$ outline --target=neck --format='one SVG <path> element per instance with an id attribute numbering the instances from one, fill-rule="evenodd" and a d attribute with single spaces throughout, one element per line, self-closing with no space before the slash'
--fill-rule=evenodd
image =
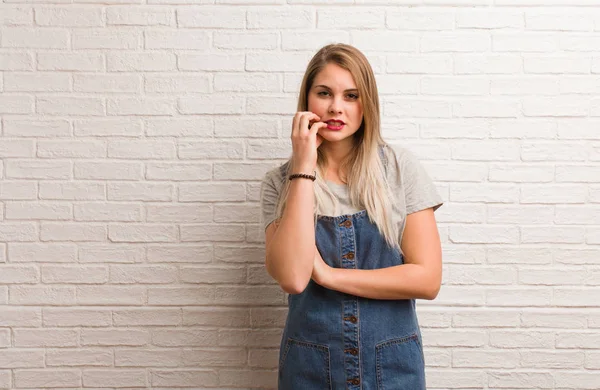
<path id="1" fill-rule="evenodd" d="M 350 139 L 337 142 L 333 142 L 323 141 L 319 148 L 326 157 L 328 167 L 337 169 L 341 164 L 342 160 L 348 156 L 352 149 L 352 140 Z"/>

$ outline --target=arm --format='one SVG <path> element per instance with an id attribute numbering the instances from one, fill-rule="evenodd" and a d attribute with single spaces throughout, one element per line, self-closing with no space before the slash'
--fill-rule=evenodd
<path id="1" fill-rule="evenodd" d="M 296 179 L 291 182 L 286 206 L 280 221 L 270 224 L 267 230 L 266 267 L 267 271 L 280 285 L 285 292 L 292 294 L 301 293 L 307 286 L 311 276 L 316 245 L 315 238 L 314 216 L 312 211 L 314 207 L 314 198 L 313 181 L 305 179 Z"/>
<path id="2" fill-rule="evenodd" d="M 401 245 L 404 256 L 405 264 L 386 268 L 370 270 L 333 268 L 324 263 L 317 250 L 314 258 L 315 270 L 312 277 L 320 280 L 314 280 L 327 288 L 354 295 L 374 299 L 435 299 L 440 289 L 442 276 L 441 245 L 433 210 L 430 208 L 408 215 Z"/>

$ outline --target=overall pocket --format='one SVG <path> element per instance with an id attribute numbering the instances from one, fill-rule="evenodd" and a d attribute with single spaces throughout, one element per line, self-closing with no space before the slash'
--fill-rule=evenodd
<path id="1" fill-rule="evenodd" d="M 311 343 L 288 338 L 281 356 L 279 365 L 278 388 L 288 390 L 320 390 L 327 389 L 331 390 L 330 367 L 330 352 L 328 346 Z"/>
<path id="2" fill-rule="evenodd" d="M 377 390 L 395 390 L 400 389 L 415 390 L 426 389 L 425 384 L 424 361 L 422 347 L 418 335 L 415 333 L 399 338 L 385 341 L 376 345 Z"/>

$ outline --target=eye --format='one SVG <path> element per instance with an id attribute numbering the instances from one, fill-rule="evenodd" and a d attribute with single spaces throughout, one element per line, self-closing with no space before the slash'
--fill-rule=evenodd
<path id="1" fill-rule="evenodd" d="M 354 94 L 348 94 L 347 96 L 351 98 L 352 99 L 358 99 L 358 95 Z"/>
<path id="2" fill-rule="evenodd" d="M 328 92 L 326 91 L 321 91 L 317 93 L 317 95 L 324 96 L 323 94 L 328 94 Z"/>

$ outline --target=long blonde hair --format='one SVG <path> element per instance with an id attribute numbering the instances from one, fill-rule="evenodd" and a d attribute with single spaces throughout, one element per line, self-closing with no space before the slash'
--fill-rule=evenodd
<path id="1" fill-rule="evenodd" d="M 308 95 L 317 74 L 329 63 L 334 63 L 352 74 L 358 90 L 358 95 L 363 108 L 363 122 L 353 136 L 352 152 L 340 163 L 340 171 L 345 173 L 352 207 L 359 209 L 365 209 L 371 221 L 376 225 L 390 247 L 400 249 L 398 224 L 392 220 L 392 209 L 396 206 L 393 201 L 393 195 L 385 177 L 385 170 L 379 157 L 379 147 L 389 147 L 381 137 L 380 124 L 380 110 L 378 92 L 373 71 L 365 55 L 354 47 L 346 44 L 339 43 L 324 46 L 313 56 L 306 69 L 301 86 L 298 100 L 297 111 L 308 111 Z M 329 196 L 334 206 L 336 215 L 340 212 L 339 200 L 330 190 L 323 177 L 324 170 L 327 165 L 327 159 L 321 150 L 317 148 L 317 177 L 314 188 L 315 202 L 314 216 L 316 225 L 318 215 L 322 213 L 324 196 Z M 291 173 L 291 155 L 290 158 L 281 168 L 285 173 L 286 180 L 279 198 L 276 214 L 276 219 L 281 217 L 286 204 L 291 181 L 286 179 Z"/>

